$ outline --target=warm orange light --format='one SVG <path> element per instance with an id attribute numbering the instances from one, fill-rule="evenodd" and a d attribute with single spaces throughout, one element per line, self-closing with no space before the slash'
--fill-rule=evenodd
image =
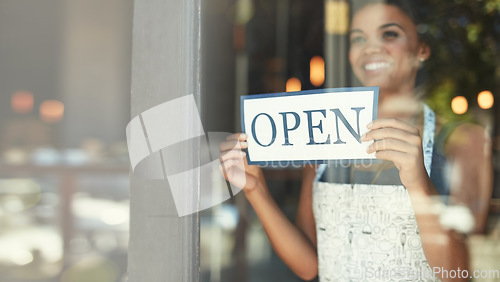
<path id="1" fill-rule="evenodd" d="M 294 77 L 287 79 L 286 88 L 286 92 L 290 92 L 301 91 L 301 83 L 299 79 Z"/>
<path id="2" fill-rule="evenodd" d="M 34 100 L 33 95 L 31 92 L 25 91 L 17 91 L 12 95 L 11 100 L 11 106 L 13 111 L 19 113 L 26 113 L 30 112 L 33 108 Z"/>
<path id="3" fill-rule="evenodd" d="M 310 79 L 311 83 L 315 86 L 320 86 L 324 83 L 325 77 L 325 66 L 324 59 L 319 56 L 315 56 L 311 59 L 310 64 Z"/>
<path id="4" fill-rule="evenodd" d="M 451 102 L 451 106 L 452 110 L 455 114 L 463 114 L 467 112 L 468 108 L 468 103 L 465 97 L 461 96 L 456 96 L 458 97 L 453 98 Z"/>
<path id="5" fill-rule="evenodd" d="M 479 107 L 483 109 L 489 109 L 493 106 L 494 102 L 494 98 L 492 92 L 488 91 L 483 91 L 479 93 L 477 98 Z"/>
<path id="6" fill-rule="evenodd" d="M 45 100 L 40 106 L 40 116 L 44 122 L 56 122 L 60 121 L 63 117 L 64 113 L 64 104 L 61 102 L 57 100 Z"/>

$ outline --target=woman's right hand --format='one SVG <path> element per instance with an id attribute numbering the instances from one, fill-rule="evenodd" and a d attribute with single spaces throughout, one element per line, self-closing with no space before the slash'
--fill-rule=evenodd
<path id="1" fill-rule="evenodd" d="M 260 184 L 261 188 L 265 182 L 261 168 L 256 165 L 248 165 L 245 152 L 244 151 L 248 146 L 246 134 L 240 133 L 229 135 L 225 141 L 220 144 L 220 152 L 219 159 L 221 162 L 221 170 L 224 175 L 225 179 L 234 185 L 244 190 L 246 194 L 256 189 Z"/>
<path id="2" fill-rule="evenodd" d="M 221 169 L 226 179 L 234 185 L 243 189 L 247 199 L 254 209 L 262 224 L 273 248 L 280 257 L 297 275 L 306 280 L 310 280 L 317 276 L 318 270 L 318 262 L 316 248 L 310 239 L 303 234 L 316 234 L 310 232 L 304 233 L 291 223 L 274 200 L 267 187 L 263 173 L 260 167 L 256 165 L 248 165 L 245 152 L 241 151 L 248 147 L 246 134 L 238 133 L 230 136 L 225 141 L 220 144 L 220 149 L 221 153 L 219 157 L 221 164 Z M 312 228 L 314 233 L 314 224 L 306 226 Z M 312 215 L 312 209 L 310 209 L 310 218 L 314 219 Z M 310 191 L 312 191 L 312 185 L 309 185 Z M 313 180 L 314 174 L 311 175 Z M 312 205 L 312 201 L 308 202 Z"/>

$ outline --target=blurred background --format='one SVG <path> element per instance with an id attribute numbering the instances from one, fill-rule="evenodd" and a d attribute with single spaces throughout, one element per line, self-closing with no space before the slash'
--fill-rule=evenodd
<path id="1" fill-rule="evenodd" d="M 130 71 L 132 28 L 132 0 L 46 0 L 42 1 L 20 0 L 0 0 L 0 264 L 0 281 L 10 282 L 29 281 L 124 281 L 126 270 L 129 222 L 129 165 L 124 130 L 130 116 Z"/>
<path id="2" fill-rule="evenodd" d="M 130 91 L 133 0 L 0 0 L 0 281 L 12 282 L 27 281 L 126 281 L 129 216 L 129 164 L 124 129 L 130 118 Z M 202 83 L 200 111 L 206 131 L 239 132 L 239 96 L 243 95 L 359 85 L 350 70 L 347 58 L 346 26 L 350 15 L 349 2 L 324 0 L 203 0 L 202 4 Z M 487 233 L 469 236 L 472 266 L 476 269 L 500 269 L 500 123 L 498 103 L 500 88 L 500 3 L 495 0 L 459 0 L 447 1 L 429 0 L 430 4 L 425 8 L 431 21 L 419 27 L 434 41 L 432 59 L 426 63 L 426 102 L 440 115 L 449 120 L 469 120 L 483 125 L 492 135 L 495 179 Z M 201 213 L 201 281 L 300 281 L 280 260 L 272 250 L 258 219 L 242 193 L 224 203 Z M 280 169 L 266 168 L 265 172 L 271 192 L 290 219 L 294 219 L 300 186 L 301 171 L 297 168 Z"/>

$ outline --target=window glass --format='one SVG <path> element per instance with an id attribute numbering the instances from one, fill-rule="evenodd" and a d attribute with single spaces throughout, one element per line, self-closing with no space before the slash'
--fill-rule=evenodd
<path id="1" fill-rule="evenodd" d="M 500 196 L 498 155 L 499 140 L 497 101 L 499 86 L 498 56 L 500 7 L 495 1 L 444 1 L 431 0 L 410 4 L 415 1 L 327 1 L 264 0 L 215 1 L 203 2 L 204 76 L 201 88 L 206 89 L 203 104 L 204 122 L 210 130 L 241 132 L 239 96 L 258 94 L 340 87 L 379 86 L 387 93 L 406 77 L 413 79 L 407 92 L 415 99 L 394 99 L 391 103 L 383 102 L 387 110 L 411 108 L 412 102 L 425 103 L 436 115 L 436 141 L 440 157 L 433 158 L 436 170 L 432 178 L 444 207 L 439 213 L 441 227 L 461 229 L 452 222 L 454 217 L 468 218 L 475 223 L 457 234 L 468 233 L 458 241 L 468 245 L 470 274 L 484 275 L 484 279 L 498 279 L 497 253 L 492 248 L 498 241 L 498 200 Z M 243 192 L 229 200 L 201 214 L 201 271 L 203 281 L 302 281 L 273 251 L 260 219 Z M 281 210 L 293 224 L 296 220 L 302 181 L 302 167 L 262 167 L 270 193 Z M 403 243 L 399 250 L 405 252 L 409 246 L 417 248 L 417 240 L 425 240 L 425 236 L 398 231 L 398 237 Z M 388 180 L 386 184 L 402 184 L 397 168 L 389 164 L 375 182 Z M 369 180 L 364 180 L 366 172 L 355 172 L 355 181 L 370 184 L 377 173 L 373 171 Z M 424 126 L 423 117 L 417 115 L 409 120 Z M 405 222 L 415 220 L 414 215 L 406 215 Z M 387 75 L 385 79 L 375 76 L 377 72 Z M 391 69 L 393 73 L 383 73 L 385 68 Z M 339 168 L 330 168 L 334 172 L 339 173 Z M 428 221 L 419 219 L 419 225 Z M 405 263 L 414 264 L 412 258 Z M 385 174 L 392 170 L 392 177 Z M 399 265 L 396 258 L 392 264 Z M 405 264 L 404 255 L 400 262 Z M 371 257 L 375 251 L 366 254 Z"/>

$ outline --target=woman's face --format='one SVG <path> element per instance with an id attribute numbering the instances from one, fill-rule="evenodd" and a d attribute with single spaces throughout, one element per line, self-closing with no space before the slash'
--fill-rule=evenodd
<path id="1" fill-rule="evenodd" d="M 404 92 L 411 92 L 414 87 L 416 75 L 421 58 L 425 60 L 429 57 L 429 48 L 424 44 L 419 42 L 415 24 L 404 12 L 397 7 L 385 4 L 371 4 L 364 7 L 355 14 L 351 23 L 349 59 L 356 77 L 366 86 L 380 86 L 380 91 L 397 93 Z"/>

